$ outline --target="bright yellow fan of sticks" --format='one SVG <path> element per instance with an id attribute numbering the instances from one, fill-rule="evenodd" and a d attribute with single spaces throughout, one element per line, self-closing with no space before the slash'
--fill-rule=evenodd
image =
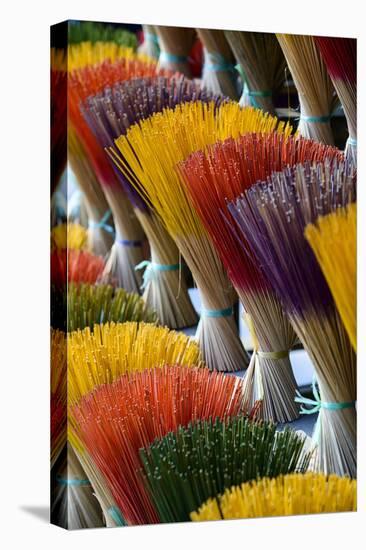
<path id="1" fill-rule="evenodd" d="M 65 249 L 82 250 L 86 248 L 87 244 L 88 236 L 87 231 L 84 227 L 79 224 L 75 223 L 71 223 L 67 224 L 61 224 L 54 227 L 51 232 L 51 249 Z"/>
<path id="2" fill-rule="evenodd" d="M 218 499 L 210 499 L 196 512 L 191 512 L 191 520 L 196 521 L 283 516 L 351 511 L 355 511 L 357 502 L 356 493 L 356 480 L 334 475 L 327 477 L 323 474 L 310 472 L 305 474 L 290 474 L 272 479 L 264 478 L 257 481 L 245 483 L 240 486 L 229 489 Z"/>
<path id="3" fill-rule="evenodd" d="M 319 217 L 316 223 L 308 225 L 305 230 L 305 235 L 315 254 L 318 262 L 322 270 L 334 299 L 341 318 L 346 329 L 353 347 L 356 351 L 357 345 L 357 327 L 356 312 L 357 290 L 356 278 L 357 267 L 356 263 L 357 245 L 357 205 L 353 203 L 326 216 Z"/>
<path id="4" fill-rule="evenodd" d="M 166 327 L 160 327 L 147 323 L 126 322 L 128 323 L 107 323 L 103 325 L 95 325 L 92 333 L 89 328 L 73 332 L 68 336 L 68 377 L 69 403 L 72 404 L 101 384 L 110 383 L 125 373 L 137 372 L 166 365 L 201 366 L 199 349 L 198 344 L 182 333 L 170 330 Z"/>
<path id="5" fill-rule="evenodd" d="M 194 152 L 218 141 L 252 132 L 268 133 L 275 131 L 290 135 L 291 126 L 278 122 L 277 118 L 250 107 L 241 108 L 238 103 L 232 101 L 226 102 L 217 107 L 214 102 L 206 103 L 198 101 L 178 105 L 175 109 L 168 109 L 134 125 L 128 130 L 126 136 L 120 136 L 115 142 L 122 156 L 113 149 L 109 151 L 116 164 L 142 196 L 151 203 L 172 236 L 199 235 L 205 234 L 203 226 L 193 209 L 175 166 Z"/>
<path id="6" fill-rule="evenodd" d="M 149 62 L 154 61 L 148 56 L 134 52 L 133 48 L 119 45 L 114 42 L 97 42 L 93 43 L 88 41 L 75 44 L 71 44 L 68 48 L 68 71 L 76 70 L 88 66 L 96 65 L 107 61 L 114 62 L 121 58 L 129 60 L 138 59 Z"/>

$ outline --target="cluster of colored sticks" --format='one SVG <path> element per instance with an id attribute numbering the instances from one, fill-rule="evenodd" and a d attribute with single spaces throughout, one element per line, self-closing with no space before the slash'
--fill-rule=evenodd
<path id="1" fill-rule="evenodd" d="M 72 529 L 80 528 L 345 511 L 356 510 L 356 152 L 356 41 L 348 39 L 144 26 L 140 47 L 136 35 L 122 26 L 72 22 L 67 48 L 53 47 L 51 58 L 52 226 L 51 237 L 51 522 Z M 278 98 L 290 71 L 300 108 L 299 129 L 277 117 Z M 304 349 L 314 368 L 314 380 L 306 395 L 298 386 L 289 355 L 295 345 Z M 344 151 L 334 146 L 331 118 L 336 103 L 341 102 L 349 135 Z M 237 314 L 239 302 L 253 343 L 247 350 L 239 334 Z M 296 429 L 296 421 L 303 413 L 310 416 L 314 427 L 312 436 Z"/>

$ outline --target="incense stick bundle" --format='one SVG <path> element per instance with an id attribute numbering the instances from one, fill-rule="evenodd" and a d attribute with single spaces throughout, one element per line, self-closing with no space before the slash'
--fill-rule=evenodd
<path id="1" fill-rule="evenodd" d="M 275 109 L 273 100 L 281 88 L 285 77 L 285 73 L 286 61 L 275 35 L 270 33 L 245 32 L 235 31 L 225 31 L 225 35 L 238 63 L 238 70 L 243 82 L 243 91 L 240 100 L 240 105 L 251 105 L 271 114 L 275 114 Z"/>
<path id="2" fill-rule="evenodd" d="M 161 68 L 168 69 L 174 73 L 177 72 L 188 77 L 192 76 L 190 67 L 189 66 L 189 55 L 195 39 L 195 30 L 191 28 L 160 26 L 155 26 L 155 30 L 159 40 L 160 51 L 159 60 L 159 67 Z"/>
<path id="3" fill-rule="evenodd" d="M 328 72 L 338 96 L 341 102 L 347 122 L 349 137 L 346 146 L 345 154 L 356 164 L 357 162 L 357 48 L 356 39 L 346 38 L 314 37 L 315 42 L 326 65 Z"/>
<path id="4" fill-rule="evenodd" d="M 257 481 L 249 482 L 226 490 L 224 494 L 219 496 L 215 499 L 210 499 L 195 512 L 191 514 L 192 521 L 201 521 L 227 519 L 287 516 L 292 515 L 356 511 L 357 502 L 356 493 L 356 481 L 334 475 L 327 477 L 322 474 L 310 473 L 302 474 L 289 474 L 272 479 L 264 478 Z"/>
<path id="5" fill-rule="evenodd" d="M 241 381 L 236 377 L 229 377 L 219 373 L 211 373 L 205 368 L 190 368 L 179 366 L 165 366 L 161 368 L 145 370 L 134 374 L 126 374 L 114 383 L 101 386 L 83 398 L 71 411 L 72 422 L 78 437 L 104 477 L 122 515 L 129 525 L 159 522 L 158 514 L 150 498 L 141 473 L 142 464 L 139 455 L 139 448 L 149 446 L 156 437 L 161 437 L 171 431 L 196 419 L 221 418 L 239 413 L 241 405 Z"/>
<path id="6" fill-rule="evenodd" d="M 110 249 L 113 241 L 113 226 L 110 221 L 111 213 L 107 202 L 96 175 L 88 159 L 86 151 L 73 126 L 69 124 L 68 135 L 68 158 L 72 169 L 82 190 L 85 199 L 85 203 L 88 214 L 88 247 L 90 251 L 98 255 L 105 256 Z"/>
<path id="7" fill-rule="evenodd" d="M 96 65 L 108 61 L 112 63 L 121 59 L 135 59 L 136 55 L 132 48 L 117 44 L 114 42 L 100 42 L 93 43 L 89 41 L 85 41 L 77 44 L 70 44 L 68 50 L 68 71 L 69 73 L 75 70 L 82 69 L 83 67 Z M 138 56 L 142 59 L 143 59 L 143 56 Z"/>
<path id="8" fill-rule="evenodd" d="M 83 129 L 84 141 L 87 140 L 86 146 L 90 157 L 94 165 L 111 210 L 116 228 L 116 237 L 106 264 L 106 268 L 103 279 L 106 283 L 112 280 L 117 281 L 118 286 L 123 287 L 132 292 L 139 292 L 141 284 L 141 274 L 133 268 L 144 260 L 143 246 L 144 234 L 123 188 L 118 181 L 115 168 L 110 166 L 109 159 L 101 147 L 87 122 L 80 112 L 80 106 L 87 98 L 101 92 L 104 88 L 113 86 L 116 82 L 120 82 L 139 76 L 151 76 L 156 74 L 156 62 L 142 60 L 136 57 L 120 59 L 112 63 L 107 61 L 98 65 L 84 67 L 71 73 L 70 78 L 73 101 L 77 109 L 75 116 L 78 121 L 78 126 Z"/>
<path id="9" fill-rule="evenodd" d="M 154 59 L 158 59 L 160 54 L 160 50 L 159 41 L 154 25 L 142 25 L 143 30 L 143 34 L 144 40 L 142 45 L 138 48 L 138 52 L 146 55 Z"/>
<path id="10" fill-rule="evenodd" d="M 128 293 L 122 288 L 115 288 L 110 285 L 102 285 L 78 284 L 70 283 L 67 288 L 67 302 L 68 306 L 67 313 L 67 317 L 68 331 L 73 331 L 87 327 L 93 329 L 94 325 L 108 322 L 123 323 L 127 321 L 155 323 L 157 319 L 156 312 L 147 307 L 145 303 L 139 295 L 132 293 Z"/>
<path id="11" fill-rule="evenodd" d="M 85 394 L 91 391 L 97 386 L 110 383 L 122 375 L 160 367 L 166 364 L 172 364 L 190 366 L 202 366 L 199 349 L 194 341 L 182 333 L 171 331 L 166 327 L 160 327 L 144 322 L 138 322 L 117 323 L 112 322 L 101 325 L 94 325 L 93 332 L 88 328 L 70 333 L 68 341 L 68 363 L 69 403 L 75 403 Z"/>
<path id="12" fill-rule="evenodd" d="M 300 35 L 276 34 L 277 38 L 287 61 L 290 71 L 298 92 L 300 105 L 300 115 L 299 130 L 301 135 L 330 145 L 334 143 L 330 122 L 331 112 L 334 100 L 334 89 L 327 72 L 326 67 L 319 53 L 313 37 Z"/>
<path id="13" fill-rule="evenodd" d="M 319 395 L 314 383 L 314 400 L 297 398 L 304 405 L 314 405 L 311 409 L 302 408 L 304 413 L 320 412 L 313 438 L 319 446 L 319 467 L 323 472 L 356 477 L 356 360 L 351 345 L 338 313 L 327 284 L 314 255 L 304 236 L 304 230 L 307 224 L 314 223 L 319 215 L 325 215 L 355 200 L 356 176 L 349 168 L 339 161 L 326 161 L 321 164 L 306 163 L 274 174 L 266 180 L 252 187 L 243 195 L 228 205 L 229 210 L 236 220 L 239 229 L 251 247 L 271 283 L 278 294 L 299 337 L 313 362 L 319 387 Z"/>
<path id="14" fill-rule="evenodd" d="M 67 418 L 66 406 L 67 396 L 67 390 L 66 386 L 67 378 L 67 348 L 65 334 L 58 330 L 51 330 L 51 346 L 50 378 L 51 400 L 50 407 L 51 423 L 50 427 L 51 437 L 51 471 L 54 466 L 62 450 L 66 444 Z"/>
<path id="15" fill-rule="evenodd" d="M 209 498 L 213 497 L 234 485 L 265 476 L 272 477 L 296 471 L 305 471 L 308 465 L 309 457 L 299 463 L 300 456 L 305 440 L 287 427 L 283 432 L 276 432 L 275 424 L 252 421 L 242 416 L 221 420 L 219 418 L 189 423 L 188 427 L 179 427 L 176 431 L 156 440 L 148 448 L 141 449 L 140 454 L 144 467 L 146 483 L 162 522 L 189 521 L 190 515 Z"/>
<path id="16" fill-rule="evenodd" d="M 66 168 L 67 158 L 67 57 L 64 49 L 51 48 L 51 57 L 50 62 L 51 66 L 50 87 L 50 91 L 51 107 L 50 111 L 51 133 L 50 139 L 51 147 L 51 196 L 55 191 Z"/>
<path id="17" fill-rule="evenodd" d="M 153 78 L 137 79 L 116 85 L 111 89 L 107 89 L 101 94 L 89 99 L 84 105 L 86 117 L 103 147 L 113 146 L 115 138 L 126 133 L 128 127 L 168 107 L 173 107 L 179 103 L 200 99 L 207 102 L 213 96 L 198 85 L 182 77 L 170 78 L 164 76 Z M 185 280 L 181 276 L 179 267 L 180 261 L 179 253 L 176 245 L 155 214 L 137 192 L 129 180 L 120 171 L 120 181 L 134 206 L 136 214 L 149 240 L 151 253 L 151 263 L 147 265 L 144 277 L 144 300 L 158 312 L 159 320 L 170 327 L 179 328 L 196 324 L 197 318 L 189 298 Z"/>
<path id="18" fill-rule="evenodd" d="M 313 250 L 331 291 L 339 313 L 355 352 L 357 348 L 357 321 L 356 317 L 357 297 L 357 267 L 356 263 L 357 215 L 357 207 L 355 202 L 344 208 L 340 208 L 336 211 L 323 217 L 319 217 L 314 224 L 309 224 L 305 230 L 305 236 Z"/>
<path id="19" fill-rule="evenodd" d="M 63 223 L 65 224 L 60 224 L 52 228 L 51 235 L 51 250 L 58 249 L 67 249 L 84 250 L 87 246 L 87 241 L 88 237 L 87 232 L 85 228 L 79 224 L 75 223 Z"/>
<path id="20" fill-rule="evenodd" d="M 306 160 L 321 160 L 326 157 L 332 158 L 342 154 L 336 149 L 307 140 L 299 139 L 275 132 L 267 135 L 251 134 L 217 143 L 203 151 L 195 152 L 178 166 L 195 208 L 212 239 L 228 272 L 229 276 L 250 319 L 249 325 L 252 331 L 252 338 L 256 345 L 245 380 L 245 397 L 253 404 L 257 399 L 263 399 L 262 412 L 264 419 L 282 422 L 288 422 L 298 417 L 299 407 L 294 400 L 297 388 L 288 354 L 296 340 L 296 336 L 272 288 L 257 265 L 256 259 L 245 240 L 239 245 L 235 221 L 226 208 L 227 201 L 233 200 L 259 180 L 263 180 L 273 172 Z"/>
<path id="21" fill-rule="evenodd" d="M 67 444 L 67 450 L 64 461 L 58 467 L 58 473 L 51 476 L 51 484 L 52 500 L 51 513 L 52 521 L 58 525 L 67 529 L 76 529 L 101 527 L 104 525 L 103 518 L 103 513 L 97 499 L 93 493 L 92 487 L 78 459 L 71 446 Z"/>
<path id="22" fill-rule="evenodd" d="M 220 94 L 234 100 L 238 100 L 238 95 L 236 83 L 237 79 L 237 74 L 234 67 L 235 59 L 225 36 L 224 31 L 220 30 L 197 29 L 197 33 L 204 47 L 204 63 L 202 75 L 202 80 L 207 89 L 216 94 Z"/>
<path id="23" fill-rule="evenodd" d="M 218 140 L 255 131 L 272 132 L 277 126 L 277 119 L 250 108 L 242 109 L 234 102 L 221 103 L 196 101 L 179 105 L 174 109 L 167 109 L 129 128 L 125 136 L 120 136 L 115 142 L 120 154 L 114 149 L 110 149 L 122 173 L 154 209 L 175 241 L 192 273 L 200 293 L 203 309 L 197 333 L 205 361 L 210 369 L 224 371 L 242 370 L 247 364 L 247 357 L 239 338 L 232 312 L 233 298 L 232 289 L 224 267 L 212 242 L 190 199 L 176 165 L 196 150 L 202 149 Z M 278 125 L 279 132 L 283 130 L 284 125 Z"/>
<path id="24" fill-rule="evenodd" d="M 98 42 L 113 42 L 121 46 L 131 48 L 135 51 L 137 48 L 137 38 L 135 34 L 123 28 L 96 22 L 86 21 L 82 21 L 69 24 L 69 31 L 68 40 L 70 44 L 75 44 L 83 42 L 89 42 L 93 43 Z"/>

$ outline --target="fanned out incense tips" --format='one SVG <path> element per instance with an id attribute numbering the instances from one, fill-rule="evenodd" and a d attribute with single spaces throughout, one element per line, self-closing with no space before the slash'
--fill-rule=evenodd
<path id="1" fill-rule="evenodd" d="M 351 344 L 337 311 L 333 298 L 313 252 L 305 239 L 304 232 L 306 225 L 315 222 L 318 217 L 328 214 L 355 201 L 356 187 L 356 177 L 351 168 L 339 161 L 312 164 L 306 163 L 274 174 L 246 191 L 244 195 L 229 203 L 228 208 L 235 219 L 239 230 L 249 244 L 282 303 L 298 335 L 314 364 L 320 394 L 314 385 L 314 400 L 296 398 L 305 405 L 313 405 L 310 409 L 303 408 L 303 413 L 320 412 L 313 438 L 319 447 L 319 467 L 322 472 L 356 477 L 356 363 Z"/>
<path id="2" fill-rule="evenodd" d="M 51 102 L 50 111 L 51 133 L 50 137 L 51 145 L 51 194 L 53 194 L 59 183 L 62 175 L 66 167 L 67 159 L 67 88 L 68 84 L 67 79 L 67 58 L 65 50 L 60 48 L 51 48 L 51 55 L 50 96 Z"/>
<path id="3" fill-rule="evenodd" d="M 328 72 L 338 96 L 341 102 L 347 122 L 349 135 L 346 146 L 346 156 L 356 164 L 357 162 L 357 46 L 356 39 L 348 38 L 314 37 L 317 46 L 326 65 Z"/>
<path id="4" fill-rule="evenodd" d="M 176 165 L 197 150 L 202 149 L 218 140 L 256 131 L 267 133 L 275 130 L 288 133 L 290 129 L 275 118 L 251 108 L 241 109 L 236 102 L 221 103 L 196 101 L 179 105 L 174 109 L 167 109 L 129 128 L 125 136 L 120 136 L 115 142 L 120 155 L 114 149 L 110 150 L 124 175 L 158 215 L 175 241 L 192 273 L 200 293 L 202 306 L 201 319 L 197 334 L 206 363 L 211 370 L 236 371 L 246 367 L 248 360 L 239 338 L 233 315 L 233 292 L 224 267 L 214 246 L 189 197 Z"/>
<path id="5" fill-rule="evenodd" d="M 67 319 L 68 331 L 73 331 L 87 327 L 93 329 L 94 325 L 109 322 L 114 322 L 123 323 L 127 321 L 153 323 L 157 322 L 157 317 L 156 313 L 148 307 L 139 295 L 132 293 L 128 293 L 125 289 L 121 288 L 116 289 L 110 285 L 101 285 L 79 284 L 70 283 L 67 288 Z"/>
<path id="6" fill-rule="evenodd" d="M 319 53 L 313 37 L 301 35 L 277 34 L 277 38 L 285 56 L 294 82 L 298 92 L 300 104 L 300 112 L 299 131 L 302 136 L 331 145 L 334 143 L 330 120 L 332 109 L 334 105 L 334 89 L 325 65 Z"/>
<path id="7" fill-rule="evenodd" d="M 77 133 L 71 124 L 68 130 L 68 159 L 71 167 L 75 175 L 79 186 L 83 193 L 86 208 L 88 215 L 88 249 L 93 253 L 104 256 L 108 253 L 113 241 L 113 219 L 111 223 L 111 213 L 104 193 L 101 187 L 94 169 L 90 164 L 87 151 Z"/>
<path id="8" fill-rule="evenodd" d="M 332 475 L 328 477 L 322 474 L 309 472 L 304 474 L 289 474 L 272 479 L 264 478 L 257 481 L 249 482 L 226 490 L 224 494 L 214 499 L 210 499 L 195 512 L 190 513 L 192 521 L 207 521 L 212 520 L 268 517 L 353 511 L 357 510 L 356 481 L 348 478 Z"/>
<path id="9" fill-rule="evenodd" d="M 139 449 L 148 446 L 158 437 L 162 437 L 169 432 L 198 419 L 221 418 L 239 414 L 241 407 L 241 382 L 239 378 L 217 373 L 211 373 L 205 368 L 190 368 L 179 366 L 165 366 L 161 368 L 125 375 L 112 384 L 101 386 L 83 398 L 78 405 L 71 409 L 71 420 L 77 437 L 105 480 L 121 515 L 129 525 L 152 523 L 159 523 L 158 513 L 150 497 L 141 473 L 142 465 L 139 455 Z"/>
<path id="10" fill-rule="evenodd" d="M 234 100 L 238 100 L 237 81 L 237 73 L 235 69 L 235 59 L 228 43 L 223 30 L 219 30 L 197 29 L 197 33 L 204 47 L 204 63 L 202 73 L 202 80 L 207 89 L 216 94 L 221 94 Z"/>
<path id="11" fill-rule="evenodd" d="M 101 146 L 105 147 L 114 146 L 114 140 L 125 133 L 129 127 L 168 107 L 171 108 L 180 103 L 197 100 L 208 101 L 213 99 L 213 95 L 199 85 L 182 77 L 161 77 L 136 79 L 107 88 L 100 94 L 88 99 L 84 104 L 84 113 L 89 124 L 93 128 Z M 160 322 L 172 328 L 179 328 L 194 325 L 198 320 L 189 298 L 186 283 L 180 272 L 180 257 L 176 245 L 153 211 L 149 209 L 150 204 L 144 201 L 128 178 L 120 170 L 120 181 L 134 206 L 136 214 L 150 243 L 151 263 L 145 263 L 141 267 L 147 266 L 144 275 L 144 300 L 157 311 Z"/>
<path id="12" fill-rule="evenodd" d="M 58 249 L 67 249 L 83 250 L 87 247 L 87 243 L 88 237 L 86 229 L 82 225 L 75 223 L 63 223 L 65 224 L 60 224 L 52 228 L 51 235 L 51 250 Z"/>
<path id="13" fill-rule="evenodd" d="M 67 347 L 65 334 L 58 330 L 51 330 L 51 349 L 50 378 L 51 402 L 50 406 L 51 412 L 51 424 L 50 428 L 51 438 L 51 471 L 55 464 L 62 450 L 66 443 L 67 409 L 66 405 L 67 397 Z"/>
<path id="14" fill-rule="evenodd" d="M 123 58 L 112 62 L 107 60 L 97 65 L 83 67 L 77 70 L 72 71 L 69 77 L 71 101 L 73 108 L 73 114 L 77 127 L 82 129 L 83 139 L 92 163 L 97 174 L 112 213 L 116 229 L 115 240 L 110 253 L 103 278 L 104 282 L 116 281 L 119 286 L 133 292 L 139 292 L 142 281 L 140 271 L 135 271 L 135 266 L 139 264 L 145 259 L 143 249 L 144 233 L 131 207 L 130 201 L 118 179 L 118 172 L 110 162 L 103 148 L 105 144 L 100 144 L 93 133 L 95 129 L 89 125 L 82 115 L 80 109 L 82 103 L 89 97 L 102 92 L 104 88 L 110 89 L 116 82 L 126 81 L 132 78 L 156 75 L 156 62 L 152 60 L 143 60 L 135 56 Z"/>
<path id="15" fill-rule="evenodd" d="M 69 282 L 94 284 L 99 280 L 104 269 L 105 263 L 102 257 L 91 254 L 86 251 L 69 249 L 70 250 L 56 250 L 51 253 L 51 283 L 58 287 L 63 287 Z"/>
<path id="16" fill-rule="evenodd" d="M 196 33 L 194 29 L 190 28 L 159 26 L 155 26 L 155 31 L 158 36 L 160 49 L 159 62 L 159 67 L 183 74 L 188 77 L 192 77 L 189 60 L 190 62 L 189 55 L 194 43 Z"/>
<path id="17" fill-rule="evenodd" d="M 296 336 L 273 290 L 258 266 L 255 258 L 246 241 L 239 243 L 235 221 L 226 208 L 227 201 L 233 200 L 259 180 L 263 180 L 273 172 L 306 160 L 319 160 L 343 156 L 337 149 L 307 140 L 294 138 L 276 132 L 271 134 L 248 134 L 235 139 L 230 138 L 207 148 L 205 152 L 199 151 L 194 153 L 178 166 L 196 210 L 216 247 L 247 314 L 255 348 L 245 379 L 245 397 L 252 403 L 259 399 L 263 400 L 262 411 L 264 419 L 288 423 L 299 415 L 299 406 L 294 400 L 297 387 L 288 355 L 296 340 Z"/>
<path id="18" fill-rule="evenodd" d="M 160 54 L 160 50 L 159 41 L 154 25 L 142 25 L 143 31 L 143 37 L 144 41 L 138 48 L 138 52 L 142 54 L 148 55 L 150 57 L 154 59 L 158 59 Z"/>
<path id="19" fill-rule="evenodd" d="M 137 48 L 137 38 L 135 34 L 123 28 L 102 23 L 87 21 L 83 21 L 79 22 L 70 22 L 68 30 L 68 37 L 69 43 L 73 44 L 83 42 L 89 42 L 93 43 L 98 42 L 113 42 L 121 46 L 131 48 L 135 51 Z"/>
<path id="20" fill-rule="evenodd" d="M 356 317 L 357 297 L 357 267 L 356 263 L 357 247 L 357 207 L 355 202 L 344 208 L 340 208 L 330 214 L 318 218 L 315 224 L 309 224 L 305 230 L 305 236 L 313 250 L 327 282 L 355 352 L 357 348 L 357 321 Z"/>
<path id="21" fill-rule="evenodd" d="M 136 54 L 132 48 L 112 42 L 100 42 L 93 43 L 89 41 L 84 41 L 80 43 L 70 44 L 68 48 L 68 72 L 83 68 L 83 67 L 96 65 L 107 61 L 114 62 L 123 58 L 132 60 L 136 58 Z M 148 59 L 143 56 L 139 56 L 142 59 Z"/>
<path id="22" fill-rule="evenodd" d="M 171 331 L 166 327 L 159 327 L 149 323 L 139 322 L 116 323 L 112 322 L 94 326 L 93 331 L 87 328 L 70 333 L 68 341 L 68 366 L 69 402 L 74 403 L 97 386 L 110 383 L 122 375 L 135 373 L 148 369 L 162 367 L 166 364 L 171 364 L 189 366 L 201 366 L 199 347 L 194 341 L 182 333 Z"/>
<path id="23" fill-rule="evenodd" d="M 285 79 L 285 75 L 286 61 L 275 34 L 269 33 L 247 32 L 233 31 L 225 31 L 225 35 L 238 63 L 237 69 L 241 77 L 243 85 L 242 95 L 240 99 L 240 105 L 249 105 L 263 109 L 264 112 L 275 113 L 275 109 L 273 101 L 280 89 Z"/>
<path id="24" fill-rule="evenodd" d="M 274 424 L 254 421 L 242 416 L 222 420 L 212 419 L 194 422 L 185 427 L 180 427 L 175 431 L 157 440 L 147 448 L 141 449 L 140 454 L 144 467 L 146 484 L 158 513 L 161 522 L 188 521 L 191 513 L 198 509 L 207 499 L 213 497 L 234 485 L 266 476 L 272 477 L 297 471 L 305 471 L 308 466 L 309 454 L 301 460 L 301 454 L 304 443 L 304 439 L 292 430 L 287 428 L 281 432 L 277 432 Z"/>

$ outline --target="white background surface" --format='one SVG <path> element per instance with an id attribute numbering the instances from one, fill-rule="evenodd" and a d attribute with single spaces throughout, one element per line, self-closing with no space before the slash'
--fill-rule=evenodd
<path id="1" fill-rule="evenodd" d="M 66 532 L 48 524 L 49 435 L 49 299 L 48 295 L 49 267 L 48 247 L 49 243 L 49 26 L 66 18 L 229 28 L 247 30 L 359 36 L 359 89 L 359 151 L 365 151 L 365 32 L 361 1 L 259 1 L 187 1 L 139 0 L 135 2 L 101 0 L 49 2 L 42 1 L 22 2 L 12 0 L 1 4 L 1 133 L 1 248 L 0 387 L 1 423 L 0 544 L 5 550 L 22 548 L 53 549 L 84 549 L 192 548 L 270 548 L 321 548 L 325 550 L 364 548 L 366 478 L 365 436 L 366 432 L 365 399 L 365 290 L 359 284 L 359 388 L 358 411 L 360 420 L 359 441 L 359 512 L 355 514 L 177 525 Z M 365 164 L 360 153 L 359 218 L 361 224 L 359 254 L 364 253 L 366 207 L 365 202 L 366 183 Z M 359 257 L 359 281 L 365 281 L 365 258 Z"/>

